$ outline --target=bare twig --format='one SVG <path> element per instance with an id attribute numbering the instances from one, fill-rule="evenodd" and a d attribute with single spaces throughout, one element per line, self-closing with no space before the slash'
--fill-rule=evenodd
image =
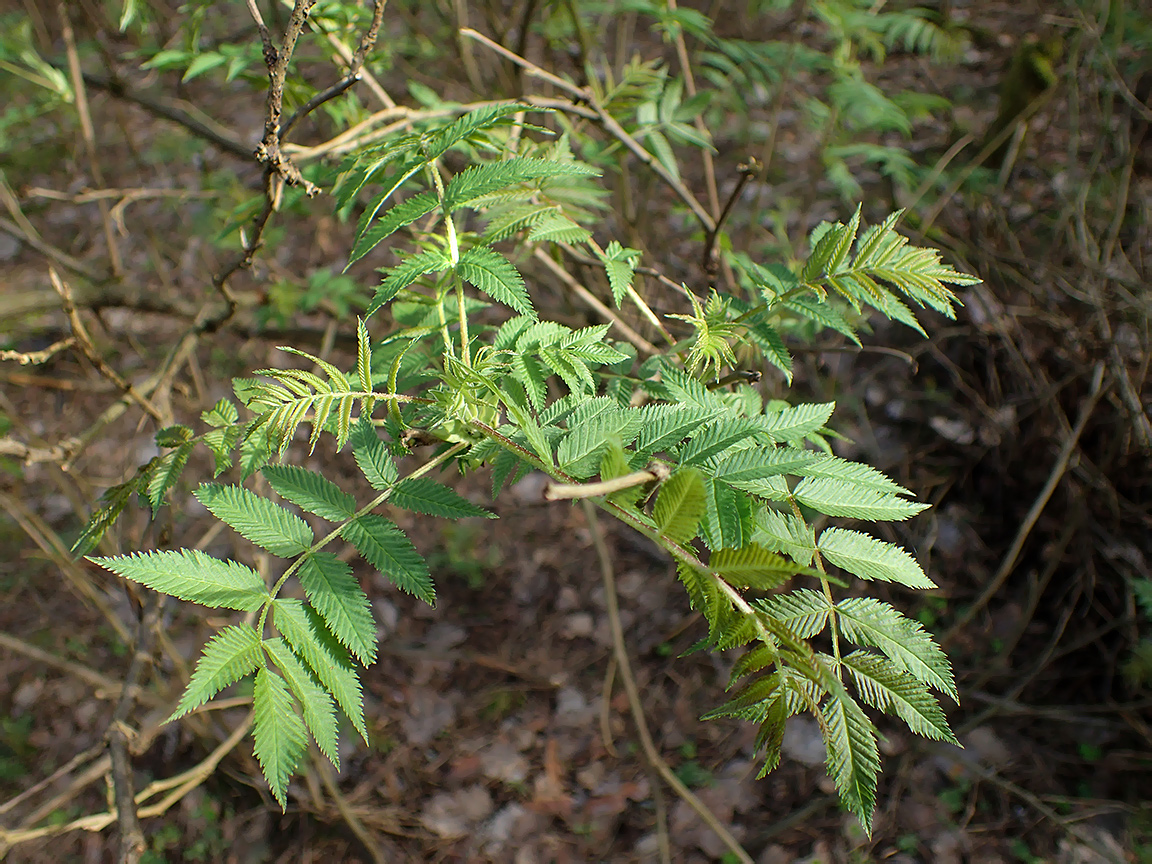
<path id="1" fill-rule="evenodd" d="M 345 823 L 371 857 L 375 864 L 387 864 L 388 860 L 379 845 L 350 806 L 347 800 L 336 785 L 331 765 L 313 749 L 312 762 L 320 776 L 324 786 Z"/>
<path id="2" fill-rule="evenodd" d="M 125 681 L 107 733 L 117 819 L 120 831 L 120 848 L 119 859 L 122 864 L 137 864 L 147 847 L 140 824 L 135 803 L 134 772 L 129 752 L 129 742 L 132 734 L 126 724 L 131 711 L 139 684 L 144 672 L 152 663 L 153 636 L 159 624 L 159 614 L 163 604 L 163 595 L 154 592 L 138 624 L 135 650 L 125 677 Z"/>
<path id="3" fill-rule="evenodd" d="M 1018 125 L 1027 122 L 1049 102 L 1057 87 L 1049 87 L 1038 96 L 1010 123 L 987 143 L 972 160 L 957 176 L 926 214 L 921 224 L 916 228 L 925 235 L 952 197 L 968 179 L 974 171 L 1014 134 Z"/>
<path id="4" fill-rule="evenodd" d="M 596 113 L 602 126 L 659 176 L 681 199 L 690 209 L 704 228 L 709 231 L 715 229 L 715 221 L 686 186 L 677 178 L 668 172 L 652 154 L 648 151 L 611 116 L 595 99 L 591 92 L 545 70 L 473 29 L 464 28 L 460 30 L 462 36 L 475 40 L 524 69 L 526 74 L 548 82 L 582 102 L 588 104 Z"/>
<path id="5" fill-rule="evenodd" d="M 58 13 L 61 20 L 69 67 L 81 131 L 89 166 L 94 183 L 98 186 L 104 185 L 101 167 L 97 157 L 94 131 L 74 36 L 66 5 L 62 1 L 58 6 Z M 108 252 L 112 275 L 118 278 L 123 272 L 123 265 L 111 217 L 107 203 L 101 200 L 99 204 Z"/>
<path id="6" fill-rule="evenodd" d="M 49 267 L 49 275 L 53 285 L 63 302 L 63 308 L 69 319 L 75 341 L 83 354 L 97 369 L 102 375 L 158 422 L 163 422 L 164 416 L 154 405 L 129 382 L 122 378 L 117 371 L 110 366 L 95 348 L 73 303 L 70 289 L 63 281 L 54 268 Z"/>
<path id="7" fill-rule="evenodd" d="M 664 480 L 669 476 L 669 468 L 662 463 L 653 462 L 645 470 L 634 472 L 618 477 L 598 482 L 579 484 L 565 484 L 549 483 L 544 487 L 543 498 L 547 501 L 572 500 L 604 496 L 621 490 Z"/>
<path id="8" fill-rule="evenodd" d="M 110 699 L 119 698 L 123 688 L 121 683 L 85 665 L 55 655 L 28 643 L 8 633 L 0 632 L 0 647 L 21 655 L 71 676 L 93 687 L 97 698 Z"/>
<path id="9" fill-rule="evenodd" d="M 738 166 L 739 178 L 717 219 L 715 225 L 707 234 L 702 261 L 702 265 L 707 273 L 716 273 L 715 244 L 718 236 L 736 203 L 750 179 L 760 172 L 762 167 L 757 159 L 751 158 L 747 163 L 743 163 Z"/>
<path id="10" fill-rule="evenodd" d="M 198 137 L 209 142 L 224 152 L 241 159 L 249 161 L 252 157 L 252 148 L 215 122 L 196 117 L 192 111 L 173 101 L 154 98 L 131 89 L 129 82 L 119 78 L 83 73 L 83 81 L 90 87 L 101 90 L 116 98 L 136 105 L 154 115 L 171 121 L 183 127 Z"/>
<path id="11" fill-rule="evenodd" d="M 87 575 L 73 559 L 68 548 L 54 530 L 37 514 L 30 510 L 24 502 L 0 490 L 0 508 L 6 512 L 59 568 L 79 596 L 101 612 L 123 643 L 131 642 L 130 632 L 101 591 L 97 589 Z"/>
<path id="12" fill-rule="evenodd" d="M 103 278 L 101 274 L 84 262 L 60 250 L 41 239 L 38 235 L 27 232 L 15 223 L 0 216 L 0 229 L 10 234 L 37 251 L 66 268 L 93 281 L 97 281 Z"/>
<path id="13" fill-rule="evenodd" d="M 247 1 L 261 35 L 264 51 L 264 57 L 268 70 L 269 85 L 266 103 L 267 107 L 263 137 L 256 150 L 255 157 L 286 183 L 303 187 L 309 196 L 319 193 L 319 188 L 305 179 L 292 161 L 280 150 L 284 89 L 288 67 L 298 39 L 307 21 L 308 15 L 317 0 L 296 0 L 284 35 L 279 47 L 274 46 L 254 0 Z"/>
<path id="14" fill-rule="evenodd" d="M 61 778 L 70 773 L 81 764 L 100 755 L 104 749 L 104 745 L 100 744 L 78 753 L 57 769 L 47 776 L 7 801 L 0 805 L 0 815 L 7 813 L 44 789 L 54 784 Z"/>
<path id="15" fill-rule="evenodd" d="M 362 36 L 358 46 L 350 61 L 348 70 L 343 78 L 325 90 L 318 93 L 291 115 L 289 119 L 281 124 L 279 131 L 279 137 L 282 142 L 296 122 L 309 114 L 321 105 L 344 92 L 360 80 L 363 65 L 367 56 L 375 45 L 387 0 L 375 0 L 372 20 L 369 27 Z"/>
<path id="16" fill-rule="evenodd" d="M 152 783 L 134 797 L 138 806 L 156 795 L 169 789 L 174 790 L 154 805 L 139 808 L 138 815 L 140 819 L 154 818 L 163 814 L 214 773 L 221 760 L 239 744 L 251 726 L 252 718 L 251 712 L 211 754 L 194 767 L 176 776 Z M 0 826 L 0 856 L 16 844 L 47 837 L 60 836 L 78 830 L 98 832 L 115 823 L 117 819 L 115 812 L 108 811 L 78 818 L 62 825 L 51 825 L 35 828 L 7 829 Z M 97 769 L 94 780 L 109 769 L 109 763 L 106 759 L 97 761 L 87 774 L 91 775 Z"/>
<path id="17" fill-rule="evenodd" d="M 74 345 L 75 337 L 69 337 L 51 344 L 48 348 L 32 352 L 21 352 L 13 350 L 0 350 L 0 361 L 16 361 L 20 366 L 31 365 L 37 365 L 45 363 L 58 353 Z"/>
<path id="18" fill-rule="evenodd" d="M 1089 848 L 1104 860 L 1113 864 L 1124 864 L 1124 860 L 1105 847 L 1089 834 L 1070 820 L 1062 816 L 1032 793 L 1000 776 L 997 772 L 989 770 L 973 762 L 969 761 L 964 763 L 965 769 L 1024 802 L 1072 837 Z"/>
<path id="19" fill-rule="evenodd" d="M 605 590 L 605 599 L 612 632 L 614 654 L 643 750 L 650 764 L 672 788 L 700 817 L 703 822 L 714 832 L 737 859 L 745 864 L 753 864 L 753 860 L 728 830 L 699 798 L 680 780 L 663 759 L 653 743 L 629 660 L 619 613 L 612 563 L 594 507 L 586 498 L 582 503 L 586 520 L 597 552 Z"/>
<path id="20" fill-rule="evenodd" d="M 1078 442 L 1102 392 L 1104 369 L 1103 363 L 1097 363 L 1089 393 L 1083 402 L 1075 425 L 1066 437 L 1048 478 L 1018 530 L 1014 540 L 995 574 L 978 597 L 960 616 L 940 641 L 943 646 L 953 640 L 958 634 L 988 603 L 1000 589 L 1011 573 L 1028 537 L 1067 469 Z"/>

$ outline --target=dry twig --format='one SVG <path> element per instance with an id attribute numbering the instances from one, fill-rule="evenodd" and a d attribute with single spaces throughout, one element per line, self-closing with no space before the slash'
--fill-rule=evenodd
<path id="1" fill-rule="evenodd" d="M 1001 588 L 1013 569 L 1028 537 L 1067 469 L 1078 442 L 1102 392 L 1104 368 L 1102 362 L 1095 366 L 1091 388 L 1081 407 L 1079 416 L 1074 427 L 1066 437 L 1048 478 L 1021 525 L 1008 551 L 1004 556 L 997 571 L 976 600 L 960 616 L 940 641 L 943 646 L 952 641 L 965 626 L 982 610 Z"/>
<path id="2" fill-rule="evenodd" d="M 658 752 L 651 737 L 630 663 L 621 625 L 612 564 L 594 506 L 587 498 L 582 501 L 586 519 L 600 563 L 605 592 L 605 599 L 612 633 L 614 654 L 643 750 L 649 763 L 682 800 L 689 804 L 707 826 L 712 830 L 739 861 L 753 864 L 753 860 L 728 830 L 709 809 L 674 773 Z"/>

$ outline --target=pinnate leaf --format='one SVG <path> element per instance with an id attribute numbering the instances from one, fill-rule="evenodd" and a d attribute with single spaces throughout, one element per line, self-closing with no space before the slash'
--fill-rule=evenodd
<path id="1" fill-rule="evenodd" d="M 370 485 L 377 490 L 385 490 L 394 484 L 398 476 L 397 469 L 375 429 L 362 415 L 353 428 L 350 438 L 353 448 L 354 458 Z"/>
<path id="2" fill-rule="evenodd" d="M 223 689 L 258 669 L 262 659 L 259 636 L 251 625 L 240 624 L 225 627 L 206 644 L 186 689 L 168 722 L 184 715 L 205 703 Z"/>
<path id="3" fill-rule="evenodd" d="M 709 567 L 734 587 L 767 590 L 780 586 L 796 573 L 804 572 L 806 568 L 771 552 L 753 543 L 739 548 L 719 550 L 713 554 L 709 562 Z"/>
<path id="4" fill-rule="evenodd" d="M 317 613 L 306 608 L 302 601 L 280 597 L 273 604 L 273 623 L 295 653 L 300 656 L 335 700 L 354 727 L 367 743 L 367 733 L 363 714 L 361 685 L 348 653 L 333 636 Z"/>
<path id="5" fill-rule="evenodd" d="M 863 579 L 895 582 L 912 588 L 929 589 L 937 587 L 924 573 L 917 561 L 906 551 L 893 544 L 882 541 L 857 531 L 833 527 L 822 532 L 817 545 L 825 560 Z"/>
<path id="6" fill-rule="evenodd" d="M 912 732 L 933 739 L 958 744 L 937 701 L 920 682 L 906 672 L 894 666 L 888 658 L 864 651 L 856 651 L 842 658 L 842 663 L 866 703 L 880 710 L 892 711 L 906 723 Z"/>
<path id="7" fill-rule="evenodd" d="M 856 485 L 850 482 L 831 478 L 804 478 L 792 492 L 797 501 L 819 512 L 832 516 L 853 518 L 871 521 L 902 521 L 925 509 L 930 505 L 905 499 L 895 495 Z"/>
<path id="8" fill-rule="evenodd" d="M 195 493 L 195 497 L 216 516 L 246 538 L 277 556 L 287 558 L 297 556 L 308 550 L 314 540 L 311 530 L 301 518 L 272 502 L 243 487 L 204 483 Z"/>
<path id="9" fill-rule="evenodd" d="M 185 549 L 146 552 L 114 557 L 94 557 L 89 560 L 129 580 L 141 583 L 154 590 L 191 602 L 214 608 L 222 607 L 246 612 L 255 611 L 271 598 L 263 579 L 254 570 L 232 561 L 222 561 L 197 550 Z"/>
<path id="10" fill-rule="evenodd" d="M 308 738 L 304 723 L 296 712 L 293 699 L 283 678 L 265 667 L 259 670 L 256 677 L 253 695 L 254 717 L 253 732 L 255 745 L 254 751 L 272 793 L 282 808 L 286 810 L 286 792 L 289 779 L 306 751 Z"/>
<path id="11" fill-rule="evenodd" d="M 356 509 L 355 498 L 341 490 L 336 484 L 317 473 L 295 466 L 287 465 L 265 466 L 262 472 L 274 490 L 285 499 L 307 511 L 333 522 L 342 522 L 352 517 Z"/>
<path id="12" fill-rule="evenodd" d="M 314 551 L 305 557 L 298 572 L 298 576 L 310 603 L 321 616 L 334 636 L 365 666 L 374 662 L 376 657 L 376 633 L 369 600 L 353 575 L 349 565 L 330 553 Z"/>
<path id="13" fill-rule="evenodd" d="M 871 825 L 875 804 L 876 780 L 879 769 L 879 759 L 874 726 L 856 702 L 841 689 L 834 693 L 822 709 L 828 756 L 828 769 L 847 808 L 856 815 L 867 833 L 871 835 Z"/>
<path id="14" fill-rule="evenodd" d="M 679 470 L 663 483 L 658 494 L 653 513 L 655 522 L 661 534 L 677 543 L 687 543 L 696 536 L 698 525 L 705 510 L 705 492 L 703 475 L 697 470 L 689 468 Z"/>
<path id="15" fill-rule="evenodd" d="M 497 301 L 523 314 L 534 318 L 536 313 L 532 306 L 522 277 L 507 258 L 488 247 L 476 246 L 461 255 L 456 270 L 460 277 Z"/>
<path id="16" fill-rule="evenodd" d="M 384 518 L 373 514 L 365 514 L 344 525 L 341 530 L 341 535 L 356 547 L 363 557 L 400 589 L 417 597 L 430 605 L 435 605 L 435 592 L 426 563 L 406 536 L 395 524 Z"/>
<path id="17" fill-rule="evenodd" d="M 264 648 L 284 677 L 291 691 L 299 701 L 305 724 L 321 752 L 339 769 L 338 732 L 335 711 L 331 697 L 314 679 L 310 672 L 282 639 L 274 638 L 263 641 Z"/>
<path id="18" fill-rule="evenodd" d="M 474 504 L 447 487 L 428 478 L 407 478 L 396 484 L 389 501 L 396 506 L 419 513 L 451 519 L 473 517 L 496 518 L 494 514 Z"/>
<path id="19" fill-rule="evenodd" d="M 900 669 L 958 701 L 958 697 L 950 664 L 943 652 L 918 622 L 909 619 L 887 604 L 872 598 L 858 597 L 841 600 L 835 607 L 842 635 L 855 644 L 877 647 Z"/>

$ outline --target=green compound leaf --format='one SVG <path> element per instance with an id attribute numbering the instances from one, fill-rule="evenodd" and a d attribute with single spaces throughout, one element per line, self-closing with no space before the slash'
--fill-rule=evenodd
<path id="1" fill-rule="evenodd" d="M 437 197 L 432 193 L 426 192 L 415 195 L 394 207 L 359 235 L 349 258 L 349 266 L 369 252 L 398 229 L 419 219 L 438 207 Z"/>
<path id="2" fill-rule="evenodd" d="M 435 249 L 421 252 L 406 256 L 400 263 L 390 269 L 369 305 L 365 314 L 370 315 L 389 302 L 403 289 L 409 286 L 422 276 L 443 270 L 451 265 L 451 259 L 441 250 Z"/>
<path id="3" fill-rule="evenodd" d="M 828 478 L 804 478 L 792 492 L 797 501 L 819 512 L 832 516 L 853 518 L 871 521 L 902 521 L 926 509 L 930 505 L 904 499 L 894 495 L 859 486 L 847 481 Z"/>
<path id="4" fill-rule="evenodd" d="M 255 744 L 254 751 L 272 793 L 282 808 L 286 811 L 286 792 L 289 779 L 306 751 L 308 736 L 304 723 L 296 712 L 294 701 L 283 678 L 266 668 L 261 668 L 257 674 L 253 694 L 254 717 L 253 730 Z"/>
<path id="5" fill-rule="evenodd" d="M 177 447 L 188 442 L 194 437 L 194 433 L 192 429 L 183 425 L 178 424 L 159 430 L 155 436 L 156 445 L 167 448 Z"/>
<path id="6" fill-rule="evenodd" d="M 740 689 L 730 700 L 717 708 L 704 714 L 700 719 L 709 720 L 729 716 L 743 716 L 749 708 L 773 699 L 777 694 L 782 680 L 777 672 L 756 680 Z"/>
<path id="7" fill-rule="evenodd" d="M 371 486 L 378 490 L 388 489 L 396 482 L 398 475 L 397 469 L 375 429 L 362 415 L 353 428 L 350 436 L 355 460 Z"/>
<path id="8" fill-rule="evenodd" d="M 162 503 L 166 492 L 173 486 L 180 476 L 194 447 L 193 443 L 184 443 L 159 457 L 153 462 L 147 486 L 147 495 L 154 518 Z"/>
<path id="9" fill-rule="evenodd" d="M 343 522 L 355 514 L 356 506 L 355 497 L 344 492 L 334 483 L 318 474 L 296 466 L 267 466 L 261 471 L 276 493 L 306 511 L 333 522 Z"/>
<path id="10" fill-rule="evenodd" d="M 404 509 L 428 515 L 451 519 L 472 517 L 497 518 L 494 514 L 476 505 L 464 498 L 448 487 L 427 478 L 408 478 L 397 483 L 389 499 L 390 503 Z"/>
<path id="11" fill-rule="evenodd" d="M 304 722 L 320 750 L 335 766 L 339 769 L 338 732 L 335 710 L 331 697 L 316 681 L 305 666 L 281 638 L 264 640 L 263 645 L 269 656 L 285 678 L 291 691 L 301 705 Z"/>
<path id="12" fill-rule="evenodd" d="M 801 639 L 810 638 L 825 630 L 831 610 L 829 602 L 821 593 L 810 589 L 798 589 L 788 594 L 779 594 L 758 600 L 753 603 L 771 619 L 778 622 Z"/>
<path id="13" fill-rule="evenodd" d="M 690 434 L 722 411 L 719 407 L 706 407 L 683 404 L 662 404 L 654 403 L 642 407 L 640 430 L 636 439 L 636 450 L 641 453 L 652 454 L 669 450 L 677 445 Z"/>
<path id="14" fill-rule="evenodd" d="M 448 210 L 454 210 L 480 198 L 518 183 L 560 176 L 597 176 L 600 172 L 590 166 L 578 162 L 526 157 L 522 157 L 473 165 L 451 179 L 445 190 L 443 206 Z"/>
<path id="15" fill-rule="evenodd" d="M 817 545 L 825 560 L 863 579 L 893 582 L 917 589 L 931 589 L 937 587 L 924 573 L 917 561 L 906 551 L 893 544 L 882 541 L 860 532 L 834 527 L 822 532 Z"/>
<path id="16" fill-rule="evenodd" d="M 366 743 L 368 739 L 363 713 L 361 685 L 354 666 L 346 651 L 329 631 L 318 614 L 306 608 L 301 600 L 280 598 L 273 602 L 273 623 L 292 649 L 307 665 L 332 696 Z"/>
<path id="17" fill-rule="evenodd" d="M 764 429 L 775 441 L 788 442 L 800 441 L 806 436 L 822 428 L 830 417 L 836 407 L 834 402 L 818 404 L 803 404 L 784 409 L 778 412 L 766 412 L 766 424 Z"/>
<path id="18" fill-rule="evenodd" d="M 757 492 L 765 485 L 757 481 L 783 474 L 800 474 L 822 457 L 816 452 L 788 447 L 752 447 L 747 449 L 731 451 L 711 461 L 705 467 L 716 479 L 748 491 Z"/>
<path id="19" fill-rule="evenodd" d="M 854 643 L 878 648 L 900 669 L 909 673 L 922 682 L 959 701 L 950 664 L 943 652 L 919 623 L 905 617 L 889 605 L 873 598 L 858 597 L 842 600 L 835 606 L 842 636 Z"/>
<path id="20" fill-rule="evenodd" d="M 876 780 L 879 769 L 879 759 L 874 726 L 856 702 L 842 690 L 833 693 L 822 709 L 826 744 L 828 753 L 827 764 L 829 773 L 835 782 L 842 800 L 849 810 L 856 815 L 867 833 L 871 835 L 871 824 L 875 806 Z"/>
<path id="21" fill-rule="evenodd" d="M 341 535 L 356 547 L 363 557 L 400 589 L 417 597 L 430 605 L 435 605 L 435 592 L 426 563 L 406 536 L 394 523 L 374 514 L 365 514 L 341 527 Z"/>
<path id="22" fill-rule="evenodd" d="M 661 534 L 676 543 L 687 543 L 696 536 L 698 526 L 706 508 L 704 478 L 697 469 L 687 468 L 678 471 L 662 484 L 653 511 L 654 520 Z"/>
<path id="23" fill-rule="evenodd" d="M 714 553 L 709 561 L 709 567 L 731 585 L 738 588 L 752 588 L 758 590 L 769 590 L 779 586 L 798 573 L 806 572 L 807 568 L 773 553 L 756 544 L 750 544 L 741 548 L 720 550 Z"/>
<path id="24" fill-rule="evenodd" d="M 525 315 L 536 317 L 521 275 L 507 258 L 488 247 L 477 246 L 462 254 L 456 267 L 456 272 L 462 279 L 497 301 Z"/>
<path id="25" fill-rule="evenodd" d="M 842 480 L 856 486 L 899 495 L 912 496 L 911 492 L 893 481 L 881 472 L 866 464 L 853 462 L 836 457 L 812 454 L 816 457 L 813 461 L 792 473 L 807 477 L 821 477 Z"/>
<path id="26" fill-rule="evenodd" d="M 112 557 L 92 557 L 87 559 L 125 578 L 143 584 L 152 589 L 183 600 L 214 608 L 226 608 L 247 612 L 255 611 L 272 598 L 263 580 L 254 570 L 232 561 L 222 561 L 197 550 L 159 551 Z"/>
<path id="27" fill-rule="evenodd" d="M 195 492 L 195 497 L 216 516 L 244 537 L 279 557 L 290 558 L 306 552 L 314 540 L 311 530 L 303 520 L 282 507 L 242 487 L 204 484 Z"/>
<path id="28" fill-rule="evenodd" d="M 623 247 L 618 241 L 612 240 L 602 252 L 597 251 L 597 255 L 604 266 L 611 288 L 615 305 L 619 308 L 631 285 L 634 275 L 634 269 L 641 254 L 639 250 Z"/>
<path id="29" fill-rule="evenodd" d="M 958 744 L 937 701 L 921 682 L 897 667 L 887 658 L 869 652 L 857 651 L 842 658 L 842 663 L 864 701 L 871 706 L 883 711 L 891 711 L 906 723 L 912 732 L 928 738 Z"/>
<path id="30" fill-rule="evenodd" d="M 783 551 L 799 563 L 808 566 L 811 562 L 816 546 L 814 529 L 802 520 L 790 514 L 786 514 L 769 508 L 763 508 L 756 517 L 756 527 L 753 535 L 754 539 L 773 551 Z"/>
<path id="31" fill-rule="evenodd" d="M 711 478 L 705 478 L 706 500 L 705 516 L 702 522 L 702 537 L 709 549 L 716 550 L 725 548 L 736 549 L 745 546 L 750 538 L 752 527 L 752 503 L 747 496 L 728 485 Z"/>
<path id="32" fill-rule="evenodd" d="M 369 600 L 354 577 L 350 566 L 333 555 L 325 552 L 313 552 L 305 556 L 297 575 L 313 608 L 319 613 L 334 636 L 365 666 L 376 661 L 376 629 Z"/>
<path id="33" fill-rule="evenodd" d="M 173 713 L 165 722 L 170 722 L 192 711 L 212 698 L 223 689 L 258 669 L 261 663 L 260 639 L 255 629 L 247 624 L 226 626 L 206 644 L 186 689 Z"/>

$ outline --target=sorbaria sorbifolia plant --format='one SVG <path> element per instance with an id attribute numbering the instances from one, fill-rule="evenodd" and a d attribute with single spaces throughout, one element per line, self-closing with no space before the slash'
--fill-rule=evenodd
<path id="1" fill-rule="evenodd" d="M 755 721 L 766 773 L 778 764 L 786 719 L 810 711 L 824 732 L 829 770 L 845 803 L 867 828 L 873 814 L 878 767 L 877 731 L 865 708 L 893 713 L 921 736 L 954 741 L 933 691 L 957 698 L 949 662 L 924 629 L 891 606 L 869 596 L 836 596 L 848 575 L 924 589 L 934 586 L 908 552 L 852 527 L 823 527 L 823 516 L 869 522 L 905 520 L 925 508 L 906 490 L 870 466 L 834 457 L 826 441 L 833 404 L 768 403 L 732 369 L 739 351 L 746 364 L 767 360 L 790 377 L 791 362 L 778 328 L 801 319 L 849 335 L 865 306 L 919 329 L 906 300 L 951 316 L 956 299 L 947 286 L 977 282 L 941 263 L 937 252 L 912 246 L 894 230 L 899 213 L 863 231 L 859 210 L 844 224 L 821 224 L 812 235 L 808 260 L 794 270 L 733 255 L 742 294 L 682 289 L 682 319 L 692 336 L 641 361 L 632 345 L 611 341 L 609 324 L 574 330 L 539 316 L 513 259 L 535 248 L 586 246 L 603 267 L 617 303 L 635 295 L 632 281 L 639 253 L 613 241 L 602 247 L 593 240 L 599 171 L 573 157 L 568 137 L 523 123 L 527 104 L 493 104 L 364 150 L 346 161 L 336 187 L 337 207 L 351 209 L 363 190 L 375 193 L 360 219 L 352 261 L 404 230 L 405 255 L 386 271 L 364 318 L 355 322 L 359 357 L 350 372 L 290 347 L 317 370 L 263 369 L 234 383 L 238 405 L 225 399 L 202 416 L 208 432 L 175 425 L 157 435 L 166 452 L 125 485 L 111 489 L 78 545 L 86 552 L 136 492 L 158 508 L 198 442 L 215 453 L 217 475 L 237 463 L 242 482 L 260 471 L 283 504 L 238 485 L 203 484 L 195 495 L 216 517 L 287 564 L 271 587 L 250 567 L 187 549 L 91 559 L 119 575 L 187 601 L 249 613 L 208 642 L 173 717 L 192 711 L 232 683 L 254 674 L 254 749 L 274 796 L 284 806 L 287 784 L 312 740 L 337 763 L 337 708 L 365 736 L 359 669 L 377 658 L 371 605 L 349 566 L 327 548 L 344 540 L 397 586 L 428 604 L 436 599 L 427 565 L 400 528 L 374 511 L 383 503 L 448 519 L 490 514 L 426 475 L 454 461 L 462 470 L 490 466 L 494 494 L 523 471 L 545 472 L 556 497 L 584 497 L 662 547 L 673 558 L 690 603 L 708 623 L 698 649 L 743 651 L 732 672 L 730 699 L 706 715 Z M 347 448 L 376 495 L 360 502 L 327 477 L 294 464 L 302 454 L 290 446 L 303 426 L 310 447 Z M 439 450 L 419 468 L 401 477 L 395 461 L 414 443 L 439 439 Z M 332 523 L 319 537 L 292 506 Z M 306 599 L 284 589 L 296 578 Z"/>

